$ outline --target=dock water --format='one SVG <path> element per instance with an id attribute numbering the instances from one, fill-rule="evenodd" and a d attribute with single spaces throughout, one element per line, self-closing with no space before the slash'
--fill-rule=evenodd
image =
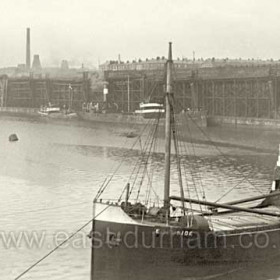
<path id="1" fill-rule="evenodd" d="M 118 171 L 114 184 L 114 193 L 106 193 L 109 198 L 122 189 L 128 174 L 133 167 L 132 163 L 139 156 L 140 148 L 132 150 L 128 149 L 138 139 L 125 137 L 123 132 L 132 130 L 137 132 L 140 127 L 89 122 L 52 120 L 46 121 L 39 118 L 0 115 L 1 132 L 0 137 L 0 156 L 1 160 L 0 179 L 0 193 L 2 200 L 0 207 L 2 218 L 0 222 L 1 234 L 0 250 L 1 276 L 5 279 L 12 279 L 48 252 L 59 242 L 68 236 L 92 217 L 92 198 L 105 179 L 104 175 L 113 171 L 121 160 L 125 159 L 122 169 Z M 227 145 L 218 145 L 218 149 L 228 156 L 222 157 L 211 143 L 199 143 L 193 138 L 194 145 L 198 148 L 195 154 L 181 160 L 190 162 L 198 167 L 197 179 L 201 173 L 205 178 L 205 189 L 209 200 L 213 201 L 233 187 L 238 184 L 237 189 L 221 200 L 225 201 L 258 194 L 255 188 L 264 193 L 269 190 L 273 169 L 278 153 L 279 131 L 258 131 L 216 127 L 206 129 L 209 135 Z M 90 268 L 90 241 L 87 236 L 90 227 L 84 229 L 79 235 L 28 274 L 27 279 L 43 279 L 42 274 L 47 279 L 88 279 Z M 265 270 L 266 275 L 255 273 L 255 269 L 235 273 L 236 279 L 246 279 L 253 274 L 256 280 L 280 277 L 276 264 L 264 264 L 270 267 Z M 43 243 L 30 245 L 25 238 L 36 235 Z M 20 141 L 12 143 L 7 140 L 12 131 L 18 134 Z M 15 237 L 22 236 L 18 244 L 5 242 L 13 233 Z M 155 158 L 155 164 L 159 166 L 163 165 L 163 156 L 160 152 Z M 158 180 L 157 191 L 162 183 L 162 173 L 154 173 Z M 241 174 L 248 177 L 255 187 L 243 181 Z M 270 149 L 267 152 L 263 150 L 264 146 Z M 177 180 L 172 175 L 171 180 Z M 193 134 L 199 136 L 198 131 Z"/>

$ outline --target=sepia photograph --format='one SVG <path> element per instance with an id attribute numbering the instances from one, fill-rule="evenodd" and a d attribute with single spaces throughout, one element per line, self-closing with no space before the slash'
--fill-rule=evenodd
<path id="1" fill-rule="evenodd" d="M 0 49 L 0 280 L 270 280 L 280 280 L 280 38 L 280 2 L 276 0 L 102 0 L 9 0 L 1 3 Z"/>

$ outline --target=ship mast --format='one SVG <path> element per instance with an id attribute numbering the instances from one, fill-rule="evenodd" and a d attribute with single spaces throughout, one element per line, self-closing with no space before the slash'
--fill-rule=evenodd
<path id="1" fill-rule="evenodd" d="M 165 167 L 164 188 L 164 207 L 169 210 L 170 200 L 170 164 L 171 142 L 171 120 L 172 92 L 172 84 L 171 86 L 172 80 L 172 67 L 173 63 L 172 58 L 172 44 L 173 43 L 169 42 L 169 50 L 167 64 L 167 71 L 166 92 L 165 101 L 166 105 L 165 114 Z"/>

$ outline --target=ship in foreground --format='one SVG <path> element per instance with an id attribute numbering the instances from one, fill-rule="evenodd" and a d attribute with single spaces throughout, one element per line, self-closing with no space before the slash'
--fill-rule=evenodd
<path id="1" fill-rule="evenodd" d="M 177 122 L 174 112 L 177 105 L 172 88 L 172 46 L 170 42 L 166 73 L 165 112 L 165 142 L 163 198 L 163 202 L 157 197 L 156 201 L 151 201 L 151 194 L 156 191 L 151 184 L 152 174 L 147 171 L 148 164 L 152 162 L 152 148 L 155 142 L 151 140 L 146 142 L 148 147 L 143 146 L 140 154 L 139 169 L 134 169 L 134 175 L 130 176 L 118 200 L 108 201 L 104 203 L 101 197 L 106 192 L 106 188 L 112 177 L 101 186 L 94 201 L 92 230 L 90 236 L 92 240 L 91 279 L 135 279 L 143 280 L 148 279 L 160 280 L 165 279 L 215 279 L 228 279 L 226 275 L 252 264 L 266 262 L 278 257 L 280 252 L 280 179 L 276 176 L 270 193 L 223 203 L 211 202 L 207 200 L 204 194 L 200 197 L 191 198 L 192 191 L 187 191 L 187 182 L 183 177 L 185 168 L 180 153 L 183 149 L 180 140 L 183 136 L 177 131 L 178 123 L 183 124 L 182 120 Z M 177 167 L 178 181 L 176 185 L 179 195 L 172 194 L 170 190 L 171 183 L 171 158 Z M 135 186 L 136 178 L 142 167 L 143 173 L 140 177 L 139 186 Z M 154 124 L 151 136 L 156 136 L 157 124 Z M 245 207 L 245 205 L 252 202 L 253 206 Z M 145 198 L 146 203 L 141 203 L 141 198 Z M 144 196 L 140 196 L 141 190 L 144 190 Z M 277 164 L 280 168 L 280 157 Z M 148 179 L 143 179 L 146 174 Z"/>

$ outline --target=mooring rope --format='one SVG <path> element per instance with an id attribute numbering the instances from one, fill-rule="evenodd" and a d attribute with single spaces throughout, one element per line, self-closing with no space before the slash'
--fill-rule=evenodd
<path id="1" fill-rule="evenodd" d="M 103 210 L 87 222 L 63 241 L 54 248 L 41 258 L 29 267 L 15 278 L 13 279 L 16 280 L 17 280 L 21 278 L 31 270 L 39 264 L 53 253 L 63 245 L 71 239 L 78 233 L 82 230 L 87 226 L 95 219 L 111 206 L 112 205 L 107 205 Z"/>

